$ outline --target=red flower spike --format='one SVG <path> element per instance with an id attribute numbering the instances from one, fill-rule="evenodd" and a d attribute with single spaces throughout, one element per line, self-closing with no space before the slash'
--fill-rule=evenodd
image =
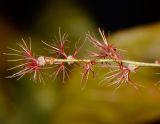
<path id="1" fill-rule="evenodd" d="M 99 28 L 99 32 L 102 38 L 103 42 L 102 44 L 99 40 L 98 41 L 96 37 L 91 35 L 90 33 L 86 34 L 88 40 L 97 48 L 98 48 L 99 52 L 100 53 L 95 53 L 93 52 L 92 54 L 97 57 L 99 58 L 103 58 L 103 59 L 107 58 L 115 60 L 121 60 L 122 58 L 122 57 L 118 51 L 118 49 L 112 45 L 108 43 L 108 42 L 105 36 L 104 31 L 101 31 Z"/>
<path id="2" fill-rule="evenodd" d="M 134 82 L 130 79 L 130 76 L 131 72 L 136 72 L 138 68 L 138 66 L 136 65 L 130 64 L 127 66 L 126 66 L 121 62 L 122 63 L 117 63 L 118 65 L 113 67 L 113 68 L 117 68 L 116 69 L 109 72 L 105 75 L 105 77 L 99 84 L 103 86 L 106 85 L 104 86 L 108 85 L 107 86 L 117 85 L 117 89 L 116 87 L 117 90 L 123 83 L 127 83 L 131 84 L 134 88 L 138 89 L 137 85 L 138 86 L 142 86 L 140 85 L 139 85 Z M 104 81 L 105 81 L 108 80 L 107 82 L 112 82 L 109 84 L 104 83 Z"/>
<path id="3" fill-rule="evenodd" d="M 88 62 L 83 65 L 84 73 L 83 72 L 82 77 L 80 85 L 81 89 L 83 90 L 85 87 L 86 86 L 89 75 L 90 72 L 92 72 L 94 78 L 94 72 L 92 66 L 93 65 L 97 63 L 93 60 L 89 62 Z"/>
<path id="4" fill-rule="evenodd" d="M 3 53 L 7 55 L 21 57 L 17 59 L 7 60 L 9 61 L 13 61 L 11 62 L 17 61 L 15 62 L 19 61 L 23 63 L 21 64 L 20 64 L 9 69 L 7 70 L 12 70 L 14 69 L 21 68 L 21 70 L 17 72 L 12 75 L 7 77 L 8 78 L 18 77 L 18 79 L 22 78 L 24 75 L 28 74 L 32 74 L 33 76 L 33 80 L 35 81 L 39 80 L 41 83 L 43 80 L 42 76 L 41 78 L 41 74 L 40 72 L 42 68 L 41 67 L 46 64 L 45 63 L 44 57 L 40 57 L 37 59 L 33 56 L 31 48 L 31 40 L 29 45 L 28 47 L 26 43 L 23 38 L 22 41 L 22 43 L 18 43 L 18 45 L 21 49 L 22 50 L 18 50 L 11 48 L 7 48 L 13 51 L 11 52 L 15 52 L 13 53 Z"/>
<path id="5" fill-rule="evenodd" d="M 55 54 L 58 54 L 58 56 L 64 56 L 62 57 L 67 58 L 67 53 L 66 55 L 64 48 L 66 47 L 64 46 L 66 41 L 68 41 L 67 38 L 67 36 L 65 32 L 62 36 L 59 28 L 59 39 L 56 38 L 56 41 L 54 42 L 47 43 L 43 41 L 42 41 L 45 45 L 49 47 L 51 49 L 47 49 L 50 51 Z"/>

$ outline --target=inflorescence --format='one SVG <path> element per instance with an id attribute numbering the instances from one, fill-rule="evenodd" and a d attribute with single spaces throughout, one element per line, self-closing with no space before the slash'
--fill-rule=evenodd
<path id="1" fill-rule="evenodd" d="M 65 45 L 66 41 L 68 41 L 66 32 L 62 35 L 59 28 L 59 39 L 56 38 L 54 42 L 47 43 L 47 42 L 42 41 L 42 43 L 46 45 L 47 49 L 53 55 L 51 56 L 40 56 L 36 57 L 33 53 L 31 44 L 31 40 L 27 44 L 23 38 L 22 42 L 16 44 L 21 48 L 17 49 L 19 50 L 8 47 L 8 49 L 12 52 L 8 53 L 3 53 L 6 55 L 13 56 L 16 58 L 7 61 L 16 62 L 17 62 L 21 63 L 7 70 L 10 70 L 19 69 L 19 71 L 9 76 L 6 77 L 8 78 L 12 78 L 16 77 L 19 79 L 23 77 L 25 75 L 29 74 L 31 75 L 31 79 L 34 81 L 44 82 L 44 80 L 42 74 L 44 70 L 49 69 L 49 68 L 53 70 L 51 74 L 50 74 L 55 80 L 59 74 L 62 78 L 62 82 L 65 82 L 66 78 L 70 79 L 69 78 L 69 74 L 70 70 L 67 66 L 72 66 L 75 64 L 79 65 L 83 70 L 81 81 L 81 88 L 84 89 L 85 87 L 90 73 L 92 73 L 94 78 L 95 71 L 94 73 L 94 71 L 93 66 L 100 65 L 99 67 L 101 67 L 109 69 L 109 70 L 105 75 L 103 79 L 99 82 L 99 85 L 104 86 L 110 86 L 115 85 L 117 89 L 122 85 L 126 83 L 131 84 L 134 88 L 138 89 L 139 84 L 135 83 L 130 77 L 131 72 L 132 73 L 136 73 L 138 71 L 139 67 L 146 66 L 151 66 L 160 67 L 160 66 L 159 62 L 151 63 L 147 63 L 131 61 L 125 60 L 121 53 L 121 50 L 119 49 L 115 46 L 109 43 L 105 35 L 104 31 L 103 31 L 99 29 L 99 33 L 101 37 L 101 40 L 98 40 L 94 35 L 90 33 L 86 33 L 86 38 L 96 49 L 96 51 L 94 51 L 90 52 L 90 58 L 86 59 L 78 58 L 78 54 L 82 48 L 83 44 L 78 47 L 75 47 L 75 49 L 72 54 L 70 54 L 66 53 Z"/>

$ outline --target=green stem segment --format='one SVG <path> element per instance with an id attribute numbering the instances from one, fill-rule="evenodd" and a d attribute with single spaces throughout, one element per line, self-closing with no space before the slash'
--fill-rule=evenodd
<path id="1" fill-rule="evenodd" d="M 125 60 L 122 60 L 118 62 L 122 62 L 127 64 L 131 64 L 135 65 L 140 66 L 143 67 L 141 66 L 155 67 L 160 67 L 160 64 L 152 63 L 139 62 L 135 61 Z M 54 62 L 91 62 L 91 60 L 89 59 L 55 59 Z M 107 62 L 115 62 L 115 60 L 109 59 L 96 59 L 94 60 L 96 63 Z"/>

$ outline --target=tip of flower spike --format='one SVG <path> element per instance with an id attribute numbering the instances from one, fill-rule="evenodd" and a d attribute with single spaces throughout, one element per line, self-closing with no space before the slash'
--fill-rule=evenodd
<path id="1" fill-rule="evenodd" d="M 106 43 L 104 44 L 108 46 L 108 42 L 105 35 L 104 31 L 102 31 L 99 27 L 98 30 L 103 40 L 104 43 Z"/>
<path id="2" fill-rule="evenodd" d="M 19 69 L 20 70 L 16 72 L 9 76 L 5 77 L 6 78 L 17 78 L 17 80 L 21 79 L 24 76 L 28 74 L 29 74 L 33 75 L 30 77 L 33 78 L 34 81 L 38 81 L 37 80 L 42 83 L 43 79 L 41 75 L 41 70 L 42 68 L 40 67 L 45 65 L 45 61 L 43 56 L 41 56 L 37 58 L 34 57 L 32 51 L 31 44 L 31 40 L 29 40 L 29 45 L 27 44 L 28 42 L 26 42 L 22 37 L 22 42 L 17 43 L 17 44 L 20 48 L 19 50 L 8 47 L 8 49 L 12 52 L 8 53 L 3 53 L 6 55 L 12 56 L 17 58 L 9 60 L 7 61 L 12 62 L 19 62 L 19 64 L 15 66 L 8 69 L 9 70 L 13 70 L 17 69 L 17 70 Z"/>

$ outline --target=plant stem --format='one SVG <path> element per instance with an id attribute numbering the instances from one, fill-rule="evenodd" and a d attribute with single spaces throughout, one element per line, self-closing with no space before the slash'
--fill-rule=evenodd
<path id="1" fill-rule="evenodd" d="M 126 60 L 119 60 L 119 62 L 123 62 L 123 63 L 136 65 L 141 66 L 156 67 L 160 67 L 160 64 L 151 63 L 141 62 Z M 54 62 L 89 62 L 92 60 L 88 59 L 55 59 Z M 95 59 L 94 61 L 98 63 L 105 62 L 115 62 L 115 60 L 111 59 Z"/>

